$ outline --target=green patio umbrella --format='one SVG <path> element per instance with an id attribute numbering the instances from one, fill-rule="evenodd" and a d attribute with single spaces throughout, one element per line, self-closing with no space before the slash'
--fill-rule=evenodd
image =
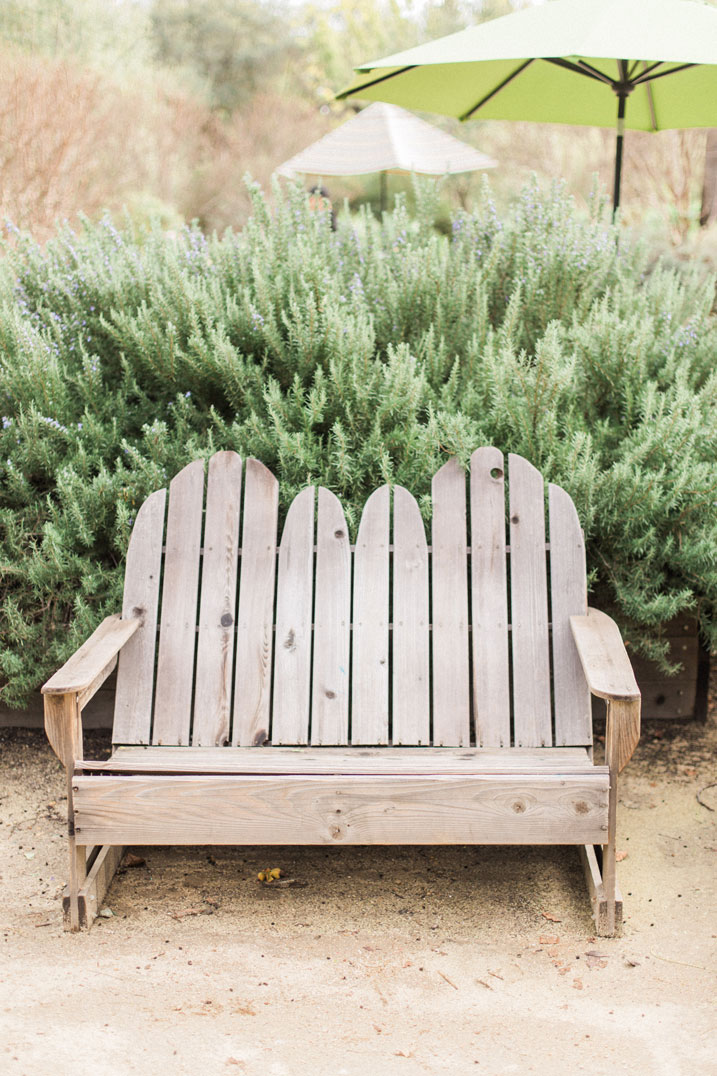
<path id="1" fill-rule="evenodd" d="M 596 126 L 617 126 L 614 196 L 615 209 L 619 205 L 624 128 L 651 131 L 676 128 L 717 126 L 717 8 L 692 0 L 551 0 L 380 60 L 369 62 L 356 69 L 360 77 L 338 97 L 358 96 L 468 120 L 473 117 Z"/>

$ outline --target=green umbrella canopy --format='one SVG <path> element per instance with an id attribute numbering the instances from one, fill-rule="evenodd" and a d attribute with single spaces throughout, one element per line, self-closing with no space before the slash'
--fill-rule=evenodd
<path id="1" fill-rule="evenodd" d="M 553 0 L 545 5 L 534 6 L 357 68 L 360 77 L 338 97 L 358 96 L 466 119 L 473 117 L 600 126 L 617 126 L 649 131 L 674 128 L 717 126 L 717 8 L 691 0 Z M 619 199 L 619 141 L 616 174 L 616 205 Z"/>

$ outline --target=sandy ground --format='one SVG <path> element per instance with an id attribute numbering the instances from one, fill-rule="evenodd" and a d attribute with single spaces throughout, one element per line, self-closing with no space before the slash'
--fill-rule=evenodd
<path id="1" fill-rule="evenodd" d="M 361 1074 L 570 1073 L 699 1076 L 717 1072 L 716 948 L 717 787 L 702 789 L 716 781 L 714 707 L 708 725 L 649 728 L 620 785 L 620 876 L 627 918 L 619 939 L 595 939 L 577 851 L 567 848 L 134 849 L 146 864 L 119 873 L 105 900 L 111 913 L 82 936 L 62 933 L 60 894 L 66 871 L 63 773 L 38 731 L 0 730 L 0 937 L 0 1072 L 14 1076 L 155 1073 L 357 1076 Z M 256 872 L 277 865 L 298 884 L 277 890 L 259 884 Z M 86 754 L 107 749 L 107 734 L 92 733 Z"/>

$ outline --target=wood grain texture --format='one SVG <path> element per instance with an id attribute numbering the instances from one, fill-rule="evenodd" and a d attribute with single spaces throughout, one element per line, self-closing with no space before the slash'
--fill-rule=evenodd
<path id="1" fill-rule="evenodd" d="M 276 744 L 303 744 L 308 742 L 309 722 L 312 628 L 314 517 L 314 489 L 312 485 L 297 495 L 289 508 L 281 541 L 278 566 L 273 708 L 271 738 Z"/>
<path id="2" fill-rule="evenodd" d="M 607 826 L 608 775 L 596 772 L 585 775 L 430 776 L 263 777 L 259 776 L 79 776 L 73 782 L 78 840 L 94 843 L 165 844 L 340 845 L 345 844 L 595 844 L 604 839 Z"/>
<path id="3" fill-rule="evenodd" d="M 388 486 L 382 486 L 371 495 L 364 506 L 357 537 L 354 559 L 351 741 L 355 744 L 384 744 L 388 742 L 389 728 L 389 521 L 390 495 Z"/>
<path id="4" fill-rule="evenodd" d="M 79 891 L 86 877 L 86 849 L 76 840 L 73 828 L 74 820 L 73 795 L 73 777 L 68 769 L 67 776 L 68 832 L 68 848 L 69 876 L 66 888 L 67 908 L 65 919 L 66 929 L 76 933 L 80 928 L 80 912 Z"/>
<path id="5" fill-rule="evenodd" d="M 623 900 L 619 889 L 616 885 L 613 917 L 609 912 L 608 901 L 606 897 L 601 874 L 594 847 L 589 845 L 578 848 L 585 876 L 592 908 L 593 918 L 595 922 L 595 931 L 598 936 L 612 936 L 619 930 L 623 916 Z"/>
<path id="6" fill-rule="evenodd" d="M 432 483 L 433 518 L 432 527 L 432 611 L 433 743 L 437 746 L 462 746 L 470 744 L 470 706 L 466 508 L 466 476 L 455 459 L 451 459 L 434 475 Z"/>
<path id="7" fill-rule="evenodd" d="M 272 774 L 408 774 L 551 773 L 593 772 L 594 768 L 585 748 L 510 749 L 400 748 L 351 748 L 276 747 L 228 749 L 224 748 L 119 747 L 108 761 L 98 762 L 83 760 L 81 770 L 89 772 L 223 773 Z"/>
<path id="8" fill-rule="evenodd" d="M 624 768 L 635 750 L 640 737 L 641 696 L 620 631 L 612 619 L 600 611 L 590 608 L 586 616 L 574 616 L 570 618 L 571 627 L 586 679 L 592 693 L 608 700 L 606 739 L 606 752 L 609 765 L 618 773 Z"/>
<path id="9" fill-rule="evenodd" d="M 553 691 L 555 715 L 555 741 L 557 745 L 579 745 L 592 743 L 592 718 L 589 692 L 570 625 L 571 615 L 585 615 L 587 611 L 587 589 L 585 552 L 583 534 L 574 504 L 568 494 L 558 486 L 549 484 L 550 565 L 553 677 Z"/>
<path id="10" fill-rule="evenodd" d="M 491 447 L 483 447 L 475 451 L 471 458 L 470 487 L 472 642 L 473 662 L 473 701 L 477 743 L 483 746 L 510 746 L 511 738 L 510 717 L 510 684 L 508 630 L 508 604 L 506 550 L 506 518 L 504 460 L 501 451 Z"/>
<path id="11" fill-rule="evenodd" d="M 124 846 L 115 846 L 105 845 L 99 849 L 84 881 L 79 888 L 78 899 L 78 929 L 84 930 L 90 928 L 100 909 L 113 878 L 125 852 Z M 63 897 L 64 929 L 73 930 L 71 916 L 71 902 L 69 893 Z"/>
<path id="12" fill-rule="evenodd" d="M 311 743 L 317 745 L 348 743 L 349 721 L 349 679 L 351 603 L 351 555 L 348 529 L 341 504 L 333 493 L 321 486 L 318 491 L 317 536 L 311 723 Z"/>
<path id="13" fill-rule="evenodd" d="M 170 483 L 166 541 L 152 739 L 154 744 L 188 744 L 190 735 L 192 691 L 194 677 L 199 569 L 204 491 L 204 460 L 195 460 L 180 471 Z"/>
<path id="14" fill-rule="evenodd" d="M 139 618 L 142 625 L 125 646 L 119 656 L 113 727 L 113 742 L 130 744 L 150 743 L 158 611 L 166 501 L 166 490 L 162 489 L 150 495 L 139 509 L 129 542 L 126 563 L 122 614 L 124 619 Z"/>
<path id="15" fill-rule="evenodd" d="M 632 756 L 640 738 L 641 708 L 641 699 L 609 699 L 607 703 L 606 758 L 608 764 L 615 773 L 620 773 Z"/>
<path id="16" fill-rule="evenodd" d="M 616 863 L 617 810 L 618 798 L 618 773 L 610 736 L 611 706 L 630 706 L 633 702 L 608 702 L 608 728 L 606 738 L 606 757 L 609 767 L 610 781 L 608 799 L 608 820 L 607 833 L 602 845 L 602 881 L 606 900 L 605 927 L 607 933 L 613 933 L 616 926 L 616 896 L 617 892 Z"/>
<path id="17" fill-rule="evenodd" d="M 278 511 L 278 482 L 272 473 L 260 462 L 250 458 L 245 462 L 245 489 L 242 534 L 241 573 L 238 605 L 234 713 L 233 718 L 232 743 L 246 745 L 260 744 L 269 739 L 274 608 Z"/>
<path id="18" fill-rule="evenodd" d="M 418 504 L 412 495 L 402 487 L 396 485 L 393 492 L 394 504 L 393 527 L 393 559 L 392 738 L 394 744 L 430 744 L 430 688 L 429 585 L 428 552 L 425 531 Z"/>
<path id="19" fill-rule="evenodd" d="M 192 741 L 196 746 L 228 743 L 230 732 L 232 680 L 235 627 L 242 460 L 235 452 L 218 452 L 209 461 L 203 547 L 203 554 Z"/>
<path id="20" fill-rule="evenodd" d="M 43 695 L 54 694 L 80 693 L 88 689 L 116 658 L 118 653 L 139 627 L 141 622 L 138 618 L 123 621 L 118 614 L 106 617 L 86 641 L 42 687 Z"/>
<path id="21" fill-rule="evenodd" d="M 513 686 L 514 738 L 516 746 L 548 746 L 552 743 L 547 585 L 545 542 L 544 484 L 541 473 L 522 457 L 511 454 L 509 458 L 510 504 L 510 555 Z"/>
<path id="22" fill-rule="evenodd" d="M 68 771 L 72 770 L 76 761 L 83 756 L 82 727 L 77 695 L 72 693 L 64 695 L 45 694 L 44 699 L 44 723 L 46 735 L 55 754 Z"/>
<path id="23" fill-rule="evenodd" d="M 573 635 L 587 682 L 592 693 L 607 699 L 636 699 L 640 697 L 640 692 L 618 627 L 610 617 L 598 610 L 589 608 L 586 616 L 571 616 L 570 621 Z"/>

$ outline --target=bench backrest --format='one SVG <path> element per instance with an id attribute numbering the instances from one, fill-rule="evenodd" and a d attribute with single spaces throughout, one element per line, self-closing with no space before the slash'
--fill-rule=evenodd
<path id="1" fill-rule="evenodd" d="M 521 456 L 509 456 L 509 503 L 506 523 L 504 460 L 499 450 L 485 446 L 473 453 L 469 477 L 453 459 L 433 476 L 431 547 L 414 497 L 402 487 L 380 487 L 367 500 L 353 547 L 340 501 L 327 489 L 305 488 L 290 505 L 277 552 L 278 482 L 260 462 L 221 451 L 210 459 L 206 489 L 203 460 L 186 466 L 165 489 L 150 495 L 137 514 L 127 555 L 123 616 L 143 616 L 143 624 L 124 648 L 119 663 L 113 740 L 118 744 L 383 744 L 508 747 L 579 746 L 591 743 L 590 698 L 569 628 L 569 616 L 586 612 L 586 578 L 583 536 L 572 500 L 560 487 L 549 485 L 547 543 L 543 476 Z"/>

